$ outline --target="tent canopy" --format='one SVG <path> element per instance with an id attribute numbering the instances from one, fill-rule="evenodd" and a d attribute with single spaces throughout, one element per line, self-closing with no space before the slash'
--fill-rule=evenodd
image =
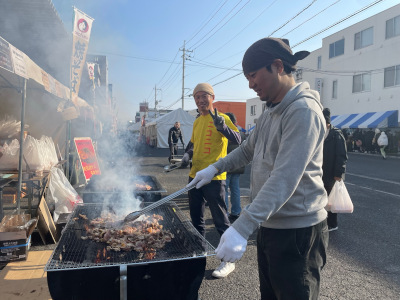
<path id="1" fill-rule="evenodd" d="M 175 122 L 178 121 L 180 122 L 183 139 L 186 144 L 190 141 L 191 135 L 192 135 L 193 125 L 195 118 L 180 108 L 179 108 L 164 115 L 146 124 L 146 136 L 151 138 L 157 138 L 157 148 L 168 148 L 168 137 L 169 129 L 174 126 Z"/>
<path id="2" fill-rule="evenodd" d="M 398 110 L 390 110 L 392 111 L 374 112 L 354 114 L 337 115 L 331 117 L 331 124 L 338 128 L 379 128 L 394 127 L 398 127 Z"/>

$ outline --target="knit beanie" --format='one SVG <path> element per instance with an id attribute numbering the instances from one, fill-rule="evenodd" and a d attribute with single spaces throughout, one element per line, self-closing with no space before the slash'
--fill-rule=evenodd
<path id="1" fill-rule="evenodd" d="M 323 108 L 323 114 L 327 123 L 327 124 L 331 124 L 330 114 L 330 110 L 329 108 L 325 108 L 324 110 Z"/>
<path id="2" fill-rule="evenodd" d="M 274 38 L 263 38 L 250 46 L 245 53 L 243 58 L 242 65 L 244 75 L 256 71 L 264 67 L 271 65 L 275 59 L 281 59 L 284 65 L 289 66 L 292 70 L 296 70 L 296 64 L 298 60 L 302 60 L 311 53 L 307 51 L 299 51 L 293 55 L 291 48 L 287 39 Z"/>
<path id="3" fill-rule="evenodd" d="M 196 93 L 201 92 L 199 91 L 205 92 L 211 95 L 214 95 L 214 91 L 212 87 L 209 83 L 199 83 L 195 88 L 193 92 L 193 97 L 195 97 Z"/>

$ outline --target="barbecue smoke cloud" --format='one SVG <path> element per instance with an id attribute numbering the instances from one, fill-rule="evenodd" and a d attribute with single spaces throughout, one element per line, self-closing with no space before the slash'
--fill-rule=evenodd
<path id="1" fill-rule="evenodd" d="M 140 210 L 141 199 L 135 196 L 135 183 L 141 181 L 138 177 L 140 167 L 136 155 L 136 148 L 138 143 L 133 134 L 128 131 L 124 131 L 117 136 L 105 133 L 101 137 L 98 142 L 98 149 L 100 166 L 102 175 L 98 186 L 103 189 L 107 189 L 118 192 L 104 200 L 104 210 L 110 208 L 119 216 L 124 216 L 133 211 Z"/>

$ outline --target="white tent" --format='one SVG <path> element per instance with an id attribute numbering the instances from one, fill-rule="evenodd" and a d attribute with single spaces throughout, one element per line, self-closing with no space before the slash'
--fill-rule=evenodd
<path id="1" fill-rule="evenodd" d="M 150 122 L 146 124 L 146 136 L 154 146 L 157 139 L 157 148 L 168 148 L 168 137 L 169 129 L 174 126 L 175 122 L 179 121 L 181 125 L 181 129 L 183 137 L 185 144 L 189 143 L 192 133 L 193 125 L 195 118 L 180 108 L 179 108 Z"/>

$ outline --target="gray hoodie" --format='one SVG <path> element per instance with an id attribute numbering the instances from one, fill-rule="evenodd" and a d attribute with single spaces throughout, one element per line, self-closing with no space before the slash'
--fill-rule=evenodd
<path id="1" fill-rule="evenodd" d="M 310 90 L 309 84 L 305 82 L 296 85 L 287 93 L 279 105 L 266 109 L 257 122 L 255 129 L 243 143 L 226 157 L 213 164 L 220 172 L 228 171 L 242 166 L 252 162 L 251 179 L 251 204 L 246 207 L 232 226 L 246 239 L 257 229 L 259 225 L 269 228 L 282 229 L 301 228 L 315 225 L 326 219 L 327 214 L 324 208 L 328 202 L 322 179 L 323 143 L 326 130 L 326 125 L 319 99 L 319 95 L 316 91 Z"/>

